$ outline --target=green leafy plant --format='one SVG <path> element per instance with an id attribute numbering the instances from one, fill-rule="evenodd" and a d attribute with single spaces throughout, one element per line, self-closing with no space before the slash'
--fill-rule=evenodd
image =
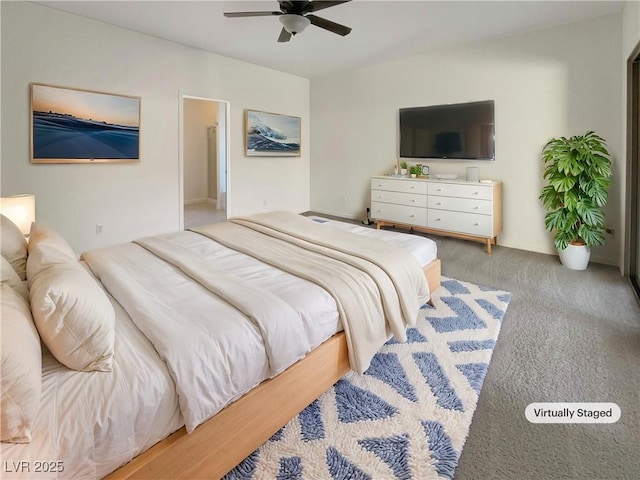
<path id="1" fill-rule="evenodd" d="M 567 138 L 563 137 L 551 139 L 542 150 L 542 158 L 545 168 L 543 176 L 547 182 L 539 197 L 547 211 L 545 218 L 545 228 L 554 234 L 554 245 L 561 250 L 566 249 L 569 244 L 595 246 L 604 244 L 606 230 L 602 208 L 607 200 L 611 174 L 611 161 L 605 140 L 590 130 L 584 135 Z"/>
<path id="2" fill-rule="evenodd" d="M 419 168 L 416 166 L 411 166 L 409 170 L 409 173 L 412 175 L 417 175 L 421 173 Z"/>
<path id="3" fill-rule="evenodd" d="M 402 161 L 404 162 L 401 162 L 400 167 L 401 165 L 401 169 L 407 169 L 408 166 L 406 161 Z"/>

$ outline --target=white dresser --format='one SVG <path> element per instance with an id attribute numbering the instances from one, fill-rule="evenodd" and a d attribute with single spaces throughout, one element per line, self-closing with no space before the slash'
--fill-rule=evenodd
<path id="1" fill-rule="evenodd" d="M 491 254 L 491 244 L 497 244 L 497 236 L 502 230 L 502 184 L 498 182 L 489 183 L 469 182 L 457 180 L 415 179 L 384 176 L 371 178 L 371 216 L 376 222 L 377 228 L 384 226 L 395 226 L 455 237 L 481 241 L 486 244 L 487 253 Z"/>

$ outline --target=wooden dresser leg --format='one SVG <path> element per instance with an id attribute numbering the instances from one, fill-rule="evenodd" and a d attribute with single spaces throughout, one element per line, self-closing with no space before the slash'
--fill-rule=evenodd
<path id="1" fill-rule="evenodd" d="M 491 255 L 492 250 L 491 246 L 492 244 L 492 240 L 493 239 L 490 238 L 486 239 L 487 254 L 490 255 Z"/>

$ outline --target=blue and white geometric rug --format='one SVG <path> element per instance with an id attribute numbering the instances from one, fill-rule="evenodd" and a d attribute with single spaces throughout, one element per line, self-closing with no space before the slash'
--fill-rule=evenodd
<path id="1" fill-rule="evenodd" d="M 506 310 L 511 297 L 509 293 L 443 277 L 442 288 L 433 294 L 435 307 L 427 305 L 421 310 L 424 314 L 415 328 L 408 329 L 408 343 L 399 343 L 392 339 L 376 354 L 369 369 L 361 375 L 351 371 L 227 475 L 224 480 L 248 479 L 309 480 L 332 479 L 337 480 L 410 479 L 421 480 L 445 478 L 451 479 L 467 436 L 482 385 Z"/>

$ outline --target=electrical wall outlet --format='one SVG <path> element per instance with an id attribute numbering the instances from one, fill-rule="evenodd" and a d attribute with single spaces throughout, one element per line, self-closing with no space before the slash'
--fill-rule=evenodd
<path id="1" fill-rule="evenodd" d="M 103 232 L 103 225 L 101 224 L 96 224 L 96 229 L 95 227 L 96 233 L 97 234 L 102 234 Z"/>

